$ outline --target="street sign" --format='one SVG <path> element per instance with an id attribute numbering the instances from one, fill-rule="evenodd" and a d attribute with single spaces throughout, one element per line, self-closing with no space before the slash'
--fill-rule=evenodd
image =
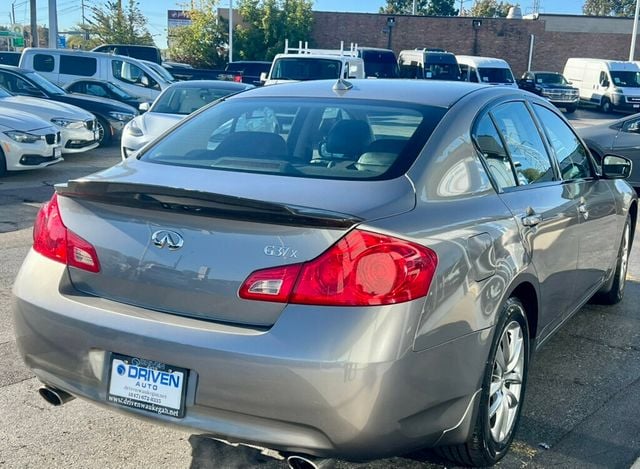
<path id="1" fill-rule="evenodd" d="M 57 47 L 62 49 L 66 48 L 66 37 L 64 36 L 58 35 L 57 38 Z"/>

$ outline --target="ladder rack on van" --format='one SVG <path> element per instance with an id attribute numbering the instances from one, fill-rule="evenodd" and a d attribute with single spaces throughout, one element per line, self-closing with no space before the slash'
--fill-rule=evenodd
<path id="1" fill-rule="evenodd" d="M 344 48 L 344 41 L 340 41 L 340 50 L 330 49 L 313 49 L 308 47 L 308 41 L 299 41 L 298 48 L 289 47 L 289 43 L 288 39 L 285 39 L 285 45 L 284 54 L 303 54 L 326 55 L 335 55 L 351 57 L 358 57 L 358 48 L 357 43 L 351 43 L 348 50 Z"/>

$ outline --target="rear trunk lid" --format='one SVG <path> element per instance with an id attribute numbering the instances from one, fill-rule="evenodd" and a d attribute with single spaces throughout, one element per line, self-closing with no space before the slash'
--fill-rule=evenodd
<path id="1" fill-rule="evenodd" d="M 79 291 L 124 303 L 184 316 L 261 327 L 271 327 L 284 308 L 284 304 L 239 299 L 238 291 L 244 280 L 255 270 L 310 260 L 318 256 L 358 223 L 411 210 L 415 204 L 415 192 L 406 176 L 386 181 L 348 181 L 313 179 L 185 168 L 171 168 L 170 172 L 166 166 L 135 161 L 117 166 L 104 172 L 57 187 L 61 214 L 65 225 L 96 248 L 101 270 L 96 274 L 69 267 L 71 282 Z M 143 164 L 144 171 L 136 171 Z"/>

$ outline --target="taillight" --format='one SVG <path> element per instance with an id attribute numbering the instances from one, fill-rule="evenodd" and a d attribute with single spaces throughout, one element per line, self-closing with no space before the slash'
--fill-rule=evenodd
<path id="1" fill-rule="evenodd" d="M 239 294 L 241 298 L 265 301 L 286 302 L 296 304 L 353 306 L 394 304 L 408 301 L 425 296 L 428 292 L 437 264 L 437 256 L 433 251 L 423 246 L 388 236 L 360 230 L 353 230 L 314 260 L 301 264 L 295 264 L 256 271 L 249 276 L 240 289 Z"/>
<path id="2" fill-rule="evenodd" d="M 100 272 L 100 266 L 96 251 L 92 245 L 65 226 L 61 217 L 59 210 L 57 194 L 55 192 L 50 201 L 42 206 L 37 215 L 33 230 L 34 241 L 33 246 L 34 250 L 49 258 L 62 263 L 92 272 Z"/>
<path id="3" fill-rule="evenodd" d="M 242 75 L 235 75 L 233 79 L 234 82 L 241 83 L 242 81 Z"/>

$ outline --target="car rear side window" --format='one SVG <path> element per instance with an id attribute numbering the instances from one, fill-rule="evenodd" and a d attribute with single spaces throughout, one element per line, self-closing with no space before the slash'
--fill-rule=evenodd
<path id="1" fill-rule="evenodd" d="M 141 156 L 142 160 L 162 164 L 244 172 L 259 172 L 298 177 L 340 179 L 386 179 L 403 174 L 412 164 L 446 110 L 441 108 L 373 102 L 311 98 L 274 99 L 270 98 L 247 98 L 226 101 L 210 108 L 187 121 Z"/>
<path id="2" fill-rule="evenodd" d="M 486 166 L 494 181 L 498 189 L 502 190 L 517 185 L 513 166 L 496 128 L 489 115 L 486 115 L 480 119 L 474 133 L 474 140 L 481 153 Z"/>
<path id="3" fill-rule="evenodd" d="M 60 73 L 65 74 L 81 76 L 94 76 L 97 70 L 97 59 L 90 57 L 86 57 L 66 55 L 60 55 Z"/>
<path id="4" fill-rule="evenodd" d="M 34 70 L 41 72 L 53 72 L 55 64 L 53 56 L 48 54 L 35 54 L 33 58 L 33 66 Z"/>
<path id="5" fill-rule="evenodd" d="M 566 123 L 550 110 L 538 105 L 534 105 L 534 111 L 542 123 L 548 140 L 553 150 L 558 161 L 561 175 L 564 180 L 581 179 L 592 177 L 591 167 L 589 161 L 588 153 L 580 141 Z"/>
<path id="6" fill-rule="evenodd" d="M 492 110 L 491 114 L 504 142 L 516 172 L 518 185 L 525 185 L 542 182 L 552 181 L 555 177 L 550 160 L 538 129 L 526 105 L 522 102 L 510 102 L 498 106 Z"/>

